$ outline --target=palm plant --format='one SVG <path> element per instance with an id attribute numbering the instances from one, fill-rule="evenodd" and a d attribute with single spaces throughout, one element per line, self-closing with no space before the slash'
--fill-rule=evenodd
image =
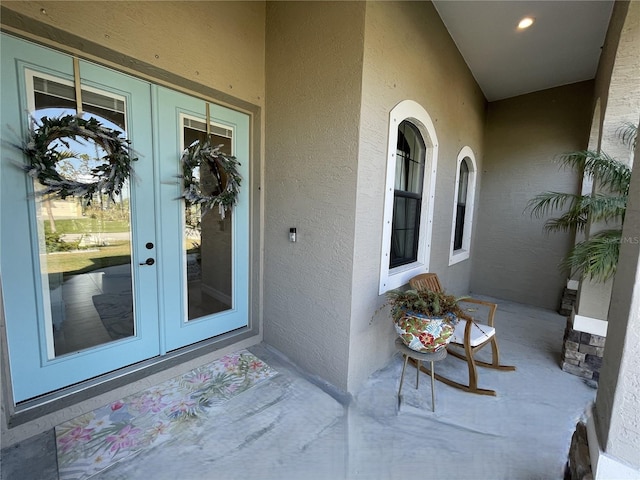
<path id="1" fill-rule="evenodd" d="M 563 231 L 584 232 L 587 225 L 598 222 L 613 223 L 614 227 L 598 231 L 587 239 L 576 244 L 562 260 L 560 268 L 571 273 L 581 272 L 584 277 L 599 282 L 604 282 L 614 276 L 618 261 L 620 244 L 622 240 L 622 224 L 625 216 L 631 173 L 630 167 L 603 152 L 588 150 L 563 154 L 558 158 L 561 167 L 570 168 L 593 180 L 598 188 L 598 193 L 580 195 L 561 192 L 545 192 L 537 195 L 527 203 L 527 210 L 536 218 L 547 217 L 552 211 L 565 211 L 560 216 L 548 219 L 543 227 L 549 232 Z M 618 130 L 619 137 L 625 145 L 635 148 L 638 126 L 633 124 L 626 124 Z"/>

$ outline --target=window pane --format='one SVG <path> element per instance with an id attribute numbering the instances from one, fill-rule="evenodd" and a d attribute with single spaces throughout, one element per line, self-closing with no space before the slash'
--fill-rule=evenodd
<path id="1" fill-rule="evenodd" d="M 463 159 L 460 165 L 459 179 L 458 190 L 458 204 L 466 205 L 467 199 L 468 183 L 469 173 L 469 169 L 467 163 L 465 159 Z"/>
<path id="2" fill-rule="evenodd" d="M 394 208 L 391 241 L 390 267 L 393 267 L 417 261 L 419 219 L 420 213 L 420 199 L 416 198 L 406 197 L 396 194 L 394 201 Z"/>
<path id="3" fill-rule="evenodd" d="M 124 100 L 103 95 L 93 91 L 89 91 L 82 89 L 82 96 L 83 104 L 103 108 L 115 112 L 124 113 Z"/>
<path id="4" fill-rule="evenodd" d="M 129 189 L 128 182 L 113 202 L 106 195 L 95 194 L 90 201 L 69 196 L 65 200 L 52 196 L 36 196 L 36 206 L 43 298 L 48 331 L 46 336 L 52 339 L 48 353 L 49 359 L 135 335 L 135 327 L 131 265 L 131 235 Z M 94 181 L 91 169 L 102 163 L 99 159 L 106 154 L 95 142 L 66 138 L 66 145 L 58 139 L 50 145 L 60 151 L 71 151 L 74 155 L 57 162 L 56 169 L 61 176 L 76 181 Z M 33 82 L 35 112 L 31 114 L 37 119 L 76 113 L 75 93 L 73 87 L 34 75 Z M 113 116 L 107 108 L 92 113 L 106 112 L 106 116 L 92 115 L 109 128 L 125 127 L 124 101 L 111 98 L 111 103 L 120 102 L 122 106 L 118 124 L 111 123 Z M 33 181 L 36 192 L 43 187 L 38 182 Z M 105 95 L 93 94 L 107 100 Z"/>
<path id="5" fill-rule="evenodd" d="M 420 221 L 420 208 L 422 201 L 422 190 L 424 174 L 426 150 L 424 141 L 417 127 L 408 121 L 403 121 L 398 128 L 398 136 L 396 158 L 394 206 L 391 239 L 390 268 L 413 262 L 417 260 Z"/>
<path id="6" fill-rule="evenodd" d="M 125 116 L 124 112 L 118 112 L 111 109 L 103 108 L 83 102 L 84 119 L 90 116 L 100 117 L 102 123 L 107 127 L 116 130 L 125 130 Z M 83 98 L 85 92 L 83 90 Z"/>
<path id="7" fill-rule="evenodd" d="M 47 112 L 47 115 L 52 116 L 61 115 L 70 113 L 75 114 L 76 103 L 75 100 L 71 100 L 63 98 L 35 92 L 35 103 L 38 110 L 51 109 L 62 109 L 62 111 L 57 110 L 54 112 Z"/>
<path id="8" fill-rule="evenodd" d="M 36 98 L 41 97 L 57 98 L 63 101 L 72 101 L 75 105 L 75 90 L 73 86 L 61 83 L 51 80 L 38 77 L 33 77 L 33 85 Z M 43 108 L 43 106 L 38 103 L 38 108 Z"/>
<path id="9" fill-rule="evenodd" d="M 463 159 L 460 165 L 458 185 L 458 190 L 455 225 L 454 244 L 454 250 L 458 250 L 462 248 L 464 230 L 464 226 L 467 198 L 469 175 L 469 169 L 466 159 Z"/>
<path id="10" fill-rule="evenodd" d="M 411 123 L 404 121 L 399 125 L 396 160 L 395 189 L 420 194 L 422 193 L 422 187 L 424 171 L 425 157 L 425 144 L 417 128 Z"/>
<path id="11" fill-rule="evenodd" d="M 185 220 L 184 243 L 187 273 L 187 320 L 192 320 L 227 310 L 232 308 L 232 211 L 227 211 L 223 220 L 216 208 L 203 215 L 199 205 L 190 205 L 185 202 Z M 204 140 L 206 136 L 206 123 L 191 119 L 185 118 L 183 125 L 184 145 L 187 146 L 197 140 Z M 225 154 L 232 155 L 232 131 L 212 124 L 210 137 L 212 145 L 222 145 L 221 149 Z M 216 177 L 206 168 L 199 178 L 203 191 L 212 193 L 220 191 L 224 186 L 225 179 Z"/>
<path id="12" fill-rule="evenodd" d="M 454 250 L 458 250 L 462 248 L 464 228 L 464 221 L 466 209 L 465 205 L 458 204 L 456 210 L 455 236 L 454 237 Z"/>

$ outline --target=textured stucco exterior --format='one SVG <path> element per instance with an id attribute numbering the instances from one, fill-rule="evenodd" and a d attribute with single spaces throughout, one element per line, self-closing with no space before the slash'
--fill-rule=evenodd
<path id="1" fill-rule="evenodd" d="M 638 394 L 640 390 L 640 271 L 638 265 L 640 261 L 639 233 L 640 229 L 640 176 L 635 170 L 632 175 L 617 273 L 612 283 L 609 309 L 602 318 L 609 322 L 605 352 L 594 410 L 597 438 L 592 440 L 607 454 L 640 471 L 640 398 Z M 596 94 L 607 106 L 602 121 L 601 149 L 631 164 L 629 149 L 622 148 L 616 131 L 624 121 L 640 124 L 640 2 L 616 2 L 596 79 Z M 578 306 L 584 311 L 599 313 L 596 305 L 586 302 Z M 640 148 L 636 147 L 634 159 L 639 159 Z M 606 474 L 600 469 L 604 476 L 598 475 L 594 478 L 605 478 Z M 589 285 L 589 293 L 595 289 L 593 285 Z"/>
<path id="2" fill-rule="evenodd" d="M 52 30 L 43 29 L 41 34 L 54 42 L 64 42 L 63 47 L 73 46 L 85 53 L 92 54 L 90 42 L 153 66 L 160 70 L 173 73 L 186 80 L 197 82 L 256 105 L 264 105 L 264 67 L 265 2 L 138 1 L 132 2 L 74 1 L 2 1 L 8 15 L 12 12 L 75 36 L 83 41 L 71 46 L 69 39 Z M 25 21 L 18 23 L 18 32 L 31 26 Z M 136 69 L 136 63 L 119 65 Z M 5 26 L 10 19 L 2 18 Z"/>
<path id="3" fill-rule="evenodd" d="M 619 1 L 614 3 L 608 29 L 602 49 L 596 74 L 594 92 L 594 102 L 598 102 L 600 109 L 598 116 L 598 127 L 600 127 L 600 133 L 597 144 L 594 149 L 598 149 L 600 145 L 602 123 L 603 123 L 606 111 L 612 74 L 622 30 L 626 19 L 629 6 L 631 2 L 625 1 Z"/>
<path id="4" fill-rule="evenodd" d="M 490 103 L 485 128 L 485 157 L 476 231 L 475 256 L 470 289 L 474 292 L 553 309 L 557 309 L 567 276 L 556 268 L 574 242 L 571 233 L 545 233 L 543 227 L 546 219 L 534 219 L 525 210 L 529 200 L 542 191 L 579 192 L 580 186 L 578 177 L 572 170 L 560 170 L 554 160 L 559 153 L 586 149 L 588 140 L 592 107 L 593 81 L 587 81 Z"/>
<path id="5" fill-rule="evenodd" d="M 344 391 L 348 388 L 346 367 L 349 362 L 350 313 L 354 256 L 355 195 L 358 158 L 358 132 L 364 32 L 365 2 L 274 2 L 267 5 L 266 57 L 267 61 L 266 167 L 264 313 L 264 337 L 266 342 L 281 350 L 299 366 Z M 289 228 L 297 228 L 297 243 L 288 242 Z"/>
<path id="6" fill-rule="evenodd" d="M 640 2 L 615 2 L 609 28 L 602 51 L 595 82 L 595 101 L 602 109 L 603 114 L 594 111 L 594 120 L 597 115 L 597 128 L 599 136 L 595 150 L 602 151 L 615 158 L 631 165 L 630 148 L 620 141 L 619 128 L 628 122 L 634 123 L 640 110 Z M 607 321 L 612 289 L 612 280 L 603 283 L 583 280 L 580 285 L 576 307 L 577 313 L 583 316 Z M 588 234 L 593 234 L 603 229 L 612 227 L 603 222 L 589 225 Z"/>
<path id="7" fill-rule="evenodd" d="M 623 231 L 623 239 L 628 239 L 620 246 L 620 258 L 618 270 L 614 281 L 609 320 L 611 327 L 608 332 L 604 358 L 596 400 L 595 413 L 600 448 L 610 455 L 640 470 L 640 389 L 640 236 L 640 171 L 635 170 L 632 175 L 629 198 Z M 637 159 L 640 154 L 640 144 L 635 153 Z"/>
<path id="8" fill-rule="evenodd" d="M 610 30 L 611 34 L 605 41 L 605 47 L 601 59 L 604 68 L 598 73 L 596 86 L 600 88 L 596 92 L 597 98 L 606 98 L 605 114 L 602 119 L 602 134 L 600 148 L 610 155 L 624 162 L 629 164 L 630 153 L 629 148 L 620 141 L 619 130 L 620 126 L 628 122 L 633 123 L 637 121 L 640 108 L 640 2 L 634 1 L 627 3 L 616 3 L 613 13 Z"/>
<path id="9" fill-rule="evenodd" d="M 386 310 L 375 312 L 385 299 L 378 292 L 381 252 L 389 112 L 402 100 L 414 100 L 426 110 L 434 124 L 439 145 L 432 238 L 429 266 L 430 270 L 437 273 L 446 289 L 459 294 L 468 292 L 471 264 L 477 253 L 472 250 L 470 259 L 449 267 L 452 215 L 458 153 L 465 145 L 474 150 L 479 171 L 482 167 L 482 135 L 485 110 L 484 97 L 433 6 L 427 2 L 373 2 L 367 3 L 360 125 L 354 253 L 349 376 L 349 388 L 355 388 L 373 371 L 386 363 L 393 350 L 393 329 Z M 480 173 L 476 193 L 483 175 Z"/>

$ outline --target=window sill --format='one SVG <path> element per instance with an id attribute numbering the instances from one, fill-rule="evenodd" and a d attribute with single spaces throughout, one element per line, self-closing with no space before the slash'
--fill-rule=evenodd
<path id="1" fill-rule="evenodd" d="M 470 257 L 470 253 L 469 251 L 464 249 L 459 249 L 461 250 L 456 250 L 451 253 L 450 255 L 449 262 L 449 266 L 456 264 L 468 259 Z"/>
<path id="2" fill-rule="evenodd" d="M 420 262 L 413 262 L 413 263 L 396 267 L 388 271 L 387 277 L 383 276 L 380 281 L 379 292 L 380 295 L 384 294 L 389 291 L 398 288 L 407 284 L 411 278 L 421 273 L 425 273 L 427 271 L 425 263 Z"/>

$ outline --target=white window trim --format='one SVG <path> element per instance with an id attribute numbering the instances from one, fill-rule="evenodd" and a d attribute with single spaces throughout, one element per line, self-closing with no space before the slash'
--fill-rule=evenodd
<path id="1" fill-rule="evenodd" d="M 475 156 L 471 148 L 465 145 L 460 151 L 457 158 L 455 186 L 454 188 L 452 225 L 450 247 L 449 266 L 456 264 L 469 258 L 472 232 L 473 228 L 474 206 L 477 172 Z M 464 227 L 462 243 L 462 247 L 458 250 L 454 250 L 454 246 L 458 195 L 459 186 L 460 168 L 463 159 L 467 159 L 467 165 L 469 168 L 469 174 L 467 190 L 467 199 L 464 222 Z"/>
<path id="2" fill-rule="evenodd" d="M 379 295 L 388 291 L 407 284 L 411 277 L 429 270 L 429 263 L 432 233 L 438 150 L 438 143 L 434 125 L 427 111 L 417 102 L 410 100 L 405 100 L 396 105 L 390 112 L 387 157 L 387 163 L 384 208 L 383 223 L 383 232 L 380 271 Z M 426 148 L 418 247 L 417 261 L 410 264 L 404 265 L 390 269 L 389 265 L 393 212 L 396 155 L 398 132 L 398 127 L 403 120 L 408 120 L 418 128 L 424 140 Z"/>

